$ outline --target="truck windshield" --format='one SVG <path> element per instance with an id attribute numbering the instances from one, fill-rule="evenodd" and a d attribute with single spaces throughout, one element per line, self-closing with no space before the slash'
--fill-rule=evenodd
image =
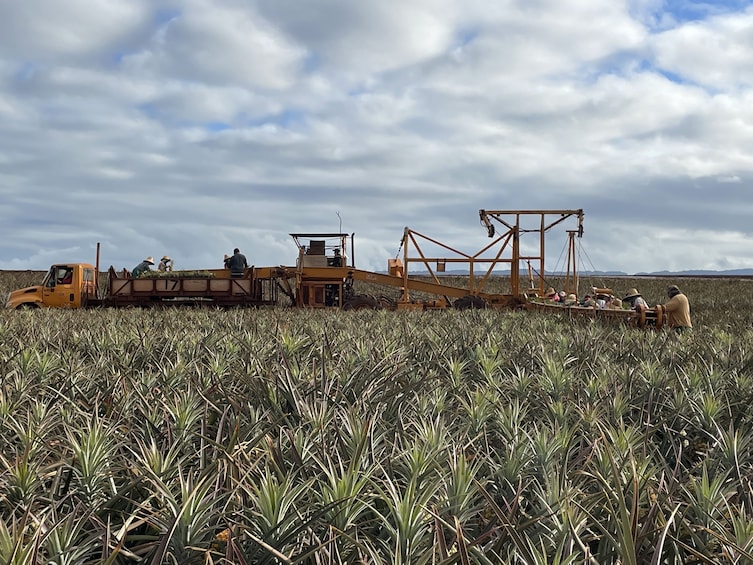
<path id="1" fill-rule="evenodd" d="M 46 287 L 54 287 L 55 283 L 55 278 L 56 268 L 52 267 L 43 280 L 42 285 Z"/>
<path id="2" fill-rule="evenodd" d="M 73 268 L 68 266 L 53 266 L 43 281 L 43 286 L 51 288 L 59 284 L 71 284 L 72 282 Z"/>

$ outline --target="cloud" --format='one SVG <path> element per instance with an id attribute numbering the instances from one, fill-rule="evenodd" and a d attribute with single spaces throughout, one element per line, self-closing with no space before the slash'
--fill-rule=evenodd
<path id="1" fill-rule="evenodd" d="M 82 64 L 96 64 L 105 60 L 109 50 L 139 34 L 148 22 L 149 11 L 147 2 L 124 0 L 100 0 L 94 3 L 84 0 L 68 0 L 64 3 L 53 0 L 34 0 L 27 2 L 5 2 L 3 6 L 3 18 L 0 24 L 3 40 L 0 44 L 0 57 L 25 63 L 53 65 L 62 62 L 76 61 Z"/>
<path id="2" fill-rule="evenodd" d="M 753 87 L 753 62 L 750 58 L 750 53 L 753 48 L 753 9 L 749 8 L 746 12 L 720 15 L 707 20 L 689 22 L 657 35 L 651 42 L 657 63 L 661 68 L 681 78 L 714 90 L 720 89 L 724 91 Z"/>
<path id="3" fill-rule="evenodd" d="M 486 234 L 478 224 L 478 209 L 585 208 L 586 244 L 597 268 L 629 272 L 700 267 L 714 263 L 746 268 L 753 196 L 748 189 L 753 177 L 753 87 L 749 81 L 753 47 L 749 40 L 752 11 L 732 2 L 692 10 L 680 2 L 592 0 L 586 1 L 385 0 L 377 3 L 340 0 L 172 0 L 57 4 L 44 0 L 10 4 L 0 25 L 0 195 L 0 220 L 15 237 L 0 242 L 0 268 L 45 268 L 55 254 L 88 261 L 98 240 L 108 263 L 129 269 L 146 255 L 170 254 L 184 269 L 209 267 L 234 246 L 242 247 L 256 266 L 295 262 L 290 232 L 355 231 L 358 266 L 380 270 L 395 252 L 405 225 L 469 253 L 486 244 Z M 692 238 L 703 226 L 704 254 L 699 254 Z M 564 242 L 556 239 L 548 247 L 556 251 Z M 630 239 L 639 251 L 624 249 Z"/>
<path id="4" fill-rule="evenodd" d="M 191 83 L 196 82 L 217 85 L 236 85 L 273 90 L 285 89 L 291 86 L 306 54 L 306 50 L 292 42 L 277 30 L 273 23 L 259 16 L 249 5 L 231 2 L 212 2 L 208 0 L 186 0 L 178 13 L 155 32 L 145 48 L 123 57 L 124 71 L 136 74 L 144 73 L 153 77 L 164 75 Z"/>

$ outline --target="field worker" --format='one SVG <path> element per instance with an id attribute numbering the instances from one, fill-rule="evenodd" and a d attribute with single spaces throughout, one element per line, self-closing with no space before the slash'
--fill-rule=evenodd
<path id="1" fill-rule="evenodd" d="M 58 282 L 60 283 L 58 284 L 70 284 L 72 283 L 73 273 L 73 269 L 69 268 L 67 269 L 66 269 L 64 273 Z"/>
<path id="2" fill-rule="evenodd" d="M 648 304 L 638 291 L 636 288 L 630 288 L 622 300 L 628 304 L 631 309 L 636 310 L 640 305 L 644 308 L 649 308 Z"/>
<path id="3" fill-rule="evenodd" d="M 168 255 L 164 255 L 161 260 L 158 266 L 158 271 L 163 272 L 172 271 L 173 261 Z"/>
<path id="4" fill-rule="evenodd" d="M 610 295 L 605 294 L 602 292 L 597 292 L 595 298 L 596 302 L 596 306 L 603 309 L 608 307 L 612 299 Z"/>
<path id="5" fill-rule="evenodd" d="M 669 301 L 663 305 L 667 316 L 667 323 L 669 327 L 680 333 L 693 330 L 690 317 L 690 306 L 687 298 L 676 285 L 670 285 L 667 290 Z"/>
<path id="6" fill-rule="evenodd" d="M 224 254 L 224 257 L 223 262 L 224 268 L 229 269 L 230 267 L 229 265 L 230 255 L 226 254 Z"/>
<path id="7" fill-rule="evenodd" d="M 154 261 L 153 257 L 149 256 L 140 263 L 135 267 L 133 269 L 131 274 L 133 278 L 137 278 L 141 276 L 144 272 L 151 271 L 151 266 L 154 265 Z"/>
<path id="8" fill-rule="evenodd" d="M 230 268 L 232 277 L 241 277 L 244 273 L 244 269 L 248 267 L 246 256 L 242 254 L 238 248 L 235 248 L 232 256 L 228 260 L 228 267 Z"/>
<path id="9" fill-rule="evenodd" d="M 331 260 L 331 266 L 340 267 L 342 266 L 342 258 L 341 253 L 339 249 L 335 249 L 334 254 Z"/>
<path id="10" fill-rule="evenodd" d="M 544 298 L 551 300 L 556 300 L 557 294 L 556 290 L 552 287 L 550 287 L 546 289 L 544 296 Z"/>

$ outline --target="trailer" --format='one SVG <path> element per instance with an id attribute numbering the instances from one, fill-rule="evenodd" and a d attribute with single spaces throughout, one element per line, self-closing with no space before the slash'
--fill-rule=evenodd
<path id="1" fill-rule="evenodd" d="M 217 269 L 186 273 L 180 271 L 163 273 L 147 273 L 152 275 L 132 279 L 127 272 L 118 273 L 110 266 L 107 279 L 107 292 L 103 299 L 90 301 L 89 306 L 99 306 L 120 307 L 124 306 L 141 307 L 160 305 L 212 305 L 220 307 L 241 306 L 271 306 L 277 303 L 277 287 L 271 284 L 271 280 L 258 277 L 253 267 L 245 269 L 243 276 L 233 277 L 228 269 Z"/>
<path id="2" fill-rule="evenodd" d="M 396 257 L 388 259 L 386 271 L 380 272 L 355 267 L 353 233 L 290 233 L 299 252 L 294 264 L 265 267 L 247 267 L 242 276 L 233 277 L 229 269 L 212 269 L 201 271 L 148 272 L 135 278 L 126 270 L 117 271 L 111 266 L 106 272 L 106 281 L 100 285 L 98 244 L 96 266 L 86 263 L 53 264 L 40 285 L 11 292 L 5 305 L 10 308 L 60 307 L 65 308 L 182 306 L 251 307 L 284 306 L 315 309 L 372 309 L 415 310 L 483 308 L 516 309 L 563 314 L 576 318 L 599 318 L 640 327 L 661 328 L 664 318 L 661 307 L 640 310 L 613 310 L 557 304 L 545 300 L 546 270 L 544 262 L 547 232 L 574 220 L 574 228 L 566 230 L 568 240 L 567 267 L 564 277 L 564 291 L 577 294 L 579 285 L 574 241 L 583 236 L 583 210 L 481 210 L 478 216 L 491 241 L 470 254 L 405 226 Z M 525 265 L 528 271 L 528 286 L 521 285 L 521 268 Z M 532 246 L 521 247 L 522 237 L 536 238 Z M 501 281 L 507 282 L 504 291 L 492 290 Z M 463 276 L 446 277 L 448 267 Z M 369 292 L 359 291 L 363 285 Z"/>
<path id="3" fill-rule="evenodd" d="M 46 308 L 141 307 L 183 305 L 214 305 L 219 307 L 240 306 L 270 306 L 277 303 L 277 287 L 271 284 L 271 280 L 258 278 L 253 267 L 246 269 L 242 277 L 231 277 L 229 270 L 222 269 L 190 272 L 149 273 L 153 276 L 134 278 L 126 269 L 118 273 L 112 266 L 108 270 L 103 292 L 99 287 L 96 267 L 87 263 L 66 263 L 52 265 L 40 285 L 17 290 L 10 293 L 6 304 L 7 308 Z"/>

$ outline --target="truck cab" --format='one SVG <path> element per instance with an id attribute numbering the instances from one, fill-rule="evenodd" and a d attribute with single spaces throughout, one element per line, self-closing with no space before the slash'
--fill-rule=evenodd
<path id="1" fill-rule="evenodd" d="M 79 263 L 52 265 L 40 285 L 34 286 L 13 291 L 9 294 L 6 307 L 11 308 L 41 308 L 45 307 L 70 308 L 79 308 L 86 305 L 87 301 L 96 298 L 96 283 L 95 268 L 91 264 Z"/>

